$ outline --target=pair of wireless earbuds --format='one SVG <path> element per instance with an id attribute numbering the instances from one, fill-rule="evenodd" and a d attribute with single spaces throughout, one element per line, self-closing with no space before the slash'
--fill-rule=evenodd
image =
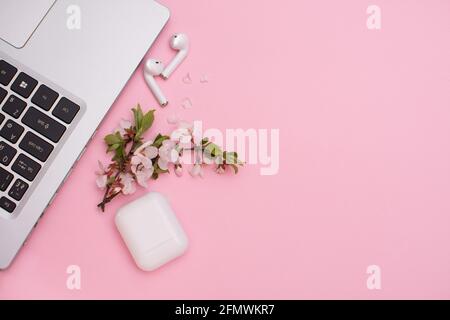
<path id="1" fill-rule="evenodd" d="M 179 33 L 172 36 L 170 43 L 171 48 L 178 51 L 177 55 L 174 58 L 165 68 L 164 64 L 160 60 L 150 59 L 146 61 L 144 69 L 144 77 L 150 89 L 161 106 L 164 107 L 168 105 L 168 101 L 164 95 L 160 88 L 156 82 L 155 77 L 158 76 L 162 76 L 166 81 L 170 76 L 187 56 L 189 48 L 189 42 L 188 37 L 184 34 Z"/>

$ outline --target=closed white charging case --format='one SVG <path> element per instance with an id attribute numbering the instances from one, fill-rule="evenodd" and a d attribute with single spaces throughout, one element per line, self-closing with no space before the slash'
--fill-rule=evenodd
<path id="1" fill-rule="evenodd" d="M 166 198 L 162 195 L 156 192 L 152 192 L 120 208 L 116 214 L 115 221 L 117 227 L 132 256 L 138 267 L 145 271 L 152 271 L 181 255 L 185 252 L 188 246 L 188 239 L 177 219 Z"/>

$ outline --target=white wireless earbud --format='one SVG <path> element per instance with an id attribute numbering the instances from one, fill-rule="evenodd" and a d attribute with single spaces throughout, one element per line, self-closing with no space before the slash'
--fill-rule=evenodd
<path id="1" fill-rule="evenodd" d="M 146 61 L 144 72 L 144 77 L 150 89 L 162 107 L 167 106 L 168 102 L 157 83 L 154 77 L 161 75 L 164 69 L 164 66 L 162 62 L 157 60 L 151 59 Z"/>
<path id="2" fill-rule="evenodd" d="M 174 58 L 170 63 L 164 70 L 162 73 L 162 77 L 167 80 L 170 76 L 181 63 L 187 56 L 189 48 L 189 40 L 187 35 L 179 33 L 172 36 L 170 43 L 171 48 L 178 51 L 177 55 Z"/>

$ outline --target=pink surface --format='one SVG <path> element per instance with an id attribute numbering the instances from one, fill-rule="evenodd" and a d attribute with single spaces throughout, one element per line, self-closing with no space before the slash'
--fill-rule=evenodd
<path id="1" fill-rule="evenodd" d="M 106 214 L 100 214 L 95 207 L 101 196 L 94 183 L 97 159 L 106 159 L 102 139 L 138 101 L 146 108 L 155 107 L 156 103 L 143 80 L 141 68 L 134 74 L 69 179 L 11 268 L 0 274 L 0 298 L 293 298 L 450 298 L 450 2 L 445 0 L 412 1 L 403 0 L 375 1 L 382 11 L 382 30 L 370 32 L 366 27 L 366 9 L 372 2 L 357 0 L 333 1 L 251 1 L 167 0 L 162 2 L 172 9 L 172 18 L 148 56 L 171 60 L 173 53 L 168 46 L 169 36 L 177 30 L 189 34 L 192 43 L 190 56 L 169 82 L 159 82 L 172 104 L 166 109 L 157 108 L 154 132 L 167 129 L 166 117 L 176 113 L 188 120 L 204 120 L 204 127 L 231 128 L 280 128 L 280 172 L 274 176 L 261 176 L 257 165 L 246 167 L 238 176 L 207 174 L 204 180 L 167 176 L 152 184 L 150 188 L 167 195 L 190 239 L 190 248 L 184 256 L 153 273 L 142 272 L 135 266 L 113 224 L 114 213 L 118 207 L 147 192 L 143 190 L 128 198 L 124 197 L 110 205 Z M 366 286 L 366 267 L 373 264 L 380 265 L 382 272 L 382 290 L 369 291 Z M 73 264 L 80 265 L 82 273 L 82 290 L 66 289 L 66 267 Z M 184 110 L 180 102 L 189 96 L 193 103 L 192 109 Z M 191 85 L 184 84 L 181 79 L 189 71 L 193 80 Z M 209 83 L 201 84 L 198 80 L 203 73 L 208 75 Z"/>

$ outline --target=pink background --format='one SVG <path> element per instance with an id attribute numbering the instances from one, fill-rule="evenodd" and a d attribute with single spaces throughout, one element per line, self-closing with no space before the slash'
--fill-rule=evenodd
<path id="1" fill-rule="evenodd" d="M 192 45 L 189 57 L 169 81 L 159 83 L 172 103 L 167 109 L 160 109 L 144 83 L 141 68 L 134 74 L 69 179 L 11 268 L 0 274 L 0 298 L 147 298 L 450 298 L 450 0 L 307 1 L 164 0 L 172 12 L 171 20 L 148 55 L 169 61 L 174 54 L 167 45 L 170 35 L 178 30 L 189 34 Z M 261 176 L 257 165 L 247 166 L 238 176 L 207 174 L 204 180 L 166 176 L 151 185 L 150 189 L 161 192 L 169 198 L 190 239 L 190 248 L 184 256 L 153 273 L 142 272 L 135 266 L 113 224 L 114 213 L 118 207 L 144 194 L 145 189 L 116 201 L 102 215 L 95 207 L 101 196 L 94 183 L 97 159 L 106 160 L 102 139 L 138 101 L 146 108 L 157 107 L 156 121 L 152 134 L 169 129 L 165 118 L 176 113 L 188 120 L 204 120 L 204 127 L 229 128 L 280 128 L 280 172 L 274 176 Z M 366 27 L 366 8 L 371 4 L 380 5 L 382 12 L 382 31 L 369 31 Z M 369 291 L 366 286 L 366 267 L 372 264 L 380 265 L 382 272 L 382 290 Z M 80 265 L 82 273 L 82 290 L 69 291 L 66 287 L 66 267 L 73 264 Z M 190 97 L 194 106 L 187 111 L 180 106 L 184 97 Z M 191 85 L 183 84 L 182 77 L 189 72 L 193 80 Z M 208 75 L 209 83 L 203 84 L 198 80 L 202 74 Z"/>

